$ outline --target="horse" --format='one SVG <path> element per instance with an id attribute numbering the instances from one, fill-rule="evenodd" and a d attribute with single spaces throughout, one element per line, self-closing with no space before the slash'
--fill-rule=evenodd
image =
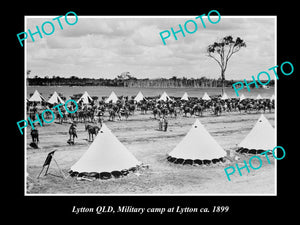
<path id="1" fill-rule="evenodd" d="M 168 108 L 170 116 L 172 117 L 173 114 L 176 119 L 177 117 L 177 112 L 175 107 L 170 107 Z"/>
<path id="2" fill-rule="evenodd" d="M 69 129 L 69 133 L 70 137 L 68 141 L 69 144 L 74 144 L 74 139 L 75 137 L 78 138 L 77 135 L 76 128 L 76 124 L 72 123 Z M 72 139 L 73 136 L 73 141 Z"/>
<path id="3" fill-rule="evenodd" d="M 140 108 L 141 110 L 141 114 L 147 114 L 148 107 L 146 103 L 143 103 Z"/>
<path id="4" fill-rule="evenodd" d="M 265 102 L 259 102 L 255 104 L 255 110 L 256 108 L 257 112 L 260 112 L 260 110 L 263 110 L 264 114 L 267 107 L 267 103 Z"/>
<path id="5" fill-rule="evenodd" d="M 39 141 L 39 137 L 38 130 L 36 129 L 32 130 L 34 129 L 31 130 L 32 143 L 30 143 L 30 146 L 34 148 L 38 148 L 37 144 Z"/>
<path id="6" fill-rule="evenodd" d="M 243 105 L 245 104 L 239 103 L 238 102 L 237 107 L 238 110 L 241 114 L 243 109 L 244 110 L 246 111 L 246 107 Z"/>
<path id="7" fill-rule="evenodd" d="M 134 112 L 136 108 L 134 104 L 130 104 L 128 107 L 129 114 L 134 115 Z"/>
<path id="8" fill-rule="evenodd" d="M 124 108 L 121 108 L 119 111 L 118 115 L 120 120 L 123 119 L 120 117 L 124 116 L 126 120 L 128 119 L 129 115 L 130 114 L 128 109 Z"/>
<path id="9" fill-rule="evenodd" d="M 34 143 L 38 143 L 39 141 L 39 137 L 38 130 L 36 129 L 33 130 L 32 128 L 31 132 L 32 142 Z"/>
<path id="10" fill-rule="evenodd" d="M 246 104 L 245 109 L 245 113 L 250 113 L 252 109 L 253 110 L 255 108 L 254 104 L 252 102 L 248 102 L 250 103 Z"/>
<path id="11" fill-rule="evenodd" d="M 221 115 L 222 109 L 221 105 L 220 104 L 216 104 L 216 106 L 214 108 L 214 114 L 217 116 Z"/>
<path id="12" fill-rule="evenodd" d="M 92 135 L 92 142 L 94 139 L 93 135 L 97 135 L 100 129 L 98 126 L 94 126 L 86 124 L 85 127 L 85 131 L 88 131 L 89 137 L 89 141 L 91 141 L 90 139 Z"/>
<path id="13" fill-rule="evenodd" d="M 197 116 L 201 116 L 202 117 L 203 116 L 204 106 L 200 105 L 201 104 L 197 104 L 193 106 L 191 116 L 192 114 L 196 116 L 197 114 Z"/>
<path id="14" fill-rule="evenodd" d="M 78 110 L 77 113 L 78 111 L 78 122 L 86 122 L 86 111 L 82 110 Z"/>
<path id="15" fill-rule="evenodd" d="M 188 106 L 184 106 L 182 110 L 183 110 L 184 116 L 187 117 L 187 113 L 191 113 L 190 114 L 191 117 L 193 115 L 193 111 L 192 108 L 191 108 Z"/>
<path id="16" fill-rule="evenodd" d="M 112 121 L 114 121 L 114 119 L 116 115 L 116 111 L 113 109 L 109 109 L 109 119 L 107 120 Z"/>
<path id="17" fill-rule="evenodd" d="M 86 113 L 86 117 L 91 121 L 89 122 L 94 122 L 95 121 L 94 114 L 95 111 L 93 107 L 92 109 L 89 109 Z"/>

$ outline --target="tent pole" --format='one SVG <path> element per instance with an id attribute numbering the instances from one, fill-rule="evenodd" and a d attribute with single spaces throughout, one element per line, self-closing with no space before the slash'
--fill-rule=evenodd
<path id="1" fill-rule="evenodd" d="M 37 178 L 38 180 L 40 176 L 44 169 L 44 165 Z"/>
<path id="2" fill-rule="evenodd" d="M 49 163 L 45 173 L 44 176 L 46 176 L 49 168 L 50 167 L 50 163 Z"/>
<path id="3" fill-rule="evenodd" d="M 53 156 L 53 159 L 57 166 L 61 174 L 63 175 L 64 179 L 66 179 L 66 178 L 63 172 L 59 166 L 57 162 Z"/>

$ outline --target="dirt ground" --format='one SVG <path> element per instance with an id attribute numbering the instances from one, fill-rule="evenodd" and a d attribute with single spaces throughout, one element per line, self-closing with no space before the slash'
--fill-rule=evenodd
<path id="1" fill-rule="evenodd" d="M 228 154 L 225 163 L 206 166 L 177 165 L 167 161 L 166 156 L 180 141 L 190 129 L 196 118 L 188 117 L 169 118 L 169 128 L 167 132 L 158 131 L 158 121 L 153 119 L 151 114 L 141 115 L 138 111 L 126 121 L 109 122 L 105 117 L 105 123 L 119 139 L 138 160 L 149 166 L 148 170 L 144 169 L 121 178 L 116 179 L 87 181 L 80 181 L 68 176 L 66 180 L 53 175 L 41 176 L 40 179 L 36 179 L 49 152 L 57 149 L 55 159 L 66 175 L 70 168 L 82 155 L 92 142 L 88 142 L 88 134 L 84 129 L 84 123 L 77 124 L 78 139 L 75 139 L 75 145 L 69 145 L 67 141 L 69 137 L 68 132 L 70 123 L 59 124 L 55 122 L 38 127 L 40 140 L 39 149 L 34 149 L 29 146 L 31 140 L 30 129 L 27 129 L 27 145 L 25 151 L 26 158 L 25 163 L 29 177 L 26 192 L 28 194 L 102 194 L 133 194 L 146 195 L 151 194 L 174 195 L 244 195 L 255 194 L 272 195 L 276 194 L 276 181 L 275 177 L 276 171 L 275 159 L 270 155 L 271 164 L 268 164 L 266 157 L 261 155 L 263 163 L 261 168 L 257 170 L 250 169 L 250 174 L 246 169 L 242 170 L 242 176 L 236 171 L 229 182 L 223 168 L 239 163 L 242 167 L 245 159 L 247 163 L 253 155 L 234 154 L 239 157 L 238 161 Z M 225 113 L 218 117 L 206 112 L 203 117 L 199 117 L 200 121 L 223 148 L 228 153 L 234 153 L 238 145 L 253 127 L 260 115 L 259 113 L 241 113 L 237 112 Z M 269 120 L 274 128 L 276 114 L 272 113 L 265 113 L 265 117 Z M 56 175 L 60 174 L 54 161 L 50 166 L 49 173 Z"/>

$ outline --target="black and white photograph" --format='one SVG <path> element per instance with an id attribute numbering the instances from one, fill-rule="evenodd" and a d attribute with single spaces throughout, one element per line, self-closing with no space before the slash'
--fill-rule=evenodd
<path id="1" fill-rule="evenodd" d="M 252 2 L 225 2 L 221 5 L 211 1 L 207 7 L 203 2 L 166 2 L 158 4 L 151 2 L 102 2 L 98 4 L 90 2 L 45 3 L 23 2 L 15 6 L 12 30 L 7 37 L 12 43 L 7 43 L 15 57 L 9 68 L 16 72 L 2 74 L 11 79 L 6 90 L 3 111 L 9 110 L 12 102 L 15 116 L 7 116 L 15 130 L 14 141 L 2 141 L 3 153 L 10 152 L 9 157 L 3 155 L 2 159 L 9 165 L 3 172 L 3 183 L 11 192 L 3 192 L 8 200 L 4 202 L 5 214 L 11 219 L 21 217 L 31 223 L 40 223 L 46 220 L 56 223 L 95 219 L 96 223 L 122 218 L 123 223 L 141 218 L 143 222 L 153 217 L 159 221 L 165 218 L 199 223 L 208 219 L 210 223 L 219 218 L 221 222 L 268 221 L 281 218 L 290 220 L 295 213 L 297 199 L 296 190 L 298 149 L 296 145 L 298 124 L 297 51 L 297 20 L 294 5 L 287 2 L 265 6 Z"/>
<path id="2" fill-rule="evenodd" d="M 24 135 L 24 195 L 29 196 L 57 196 L 61 195 L 86 196 L 134 195 L 139 196 L 159 195 L 166 196 L 277 196 L 277 162 L 284 159 L 286 146 L 277 146 L 277 95 L 278 71 L 288 75 L 293 73 L 294 65 L 289 60 L 277 62 L 277 16 L 222 16 L 222 11 L 212 10 L 194 16 L 82 16 L 71 10 L 64 15 L 42 16 L 24 16 L 25 30 L 18 37 L 18 44 L 23 45 L 25 62 L 24 86 L 24 118 L 19 118 L 17 124 L 19 135 Z"/>

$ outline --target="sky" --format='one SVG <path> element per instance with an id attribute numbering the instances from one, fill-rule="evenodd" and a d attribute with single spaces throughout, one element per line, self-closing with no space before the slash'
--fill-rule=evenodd
<path id="1" fill-rule="evenodd" d="M 53 21 L 55 28 L 54 33 L 48 36 L 43 34 L 42 40 L 37 33 L 34 43 L 29 37 L 25 42 L 26 70 L 31 70 L 30 76 L 50 77 L 55 76 L 65 77 L 76 76 L 83 78 L 108 78 L 112 79 L 124 72 L 128 72 L 136 78 L 171 78 L 172 76 L 192 78 L 199 78 L 204 76 L 208 78 L 220 78 L 220 68 L 217 62 L 207 56 L 206 50 L 207 46 L 229 35 L 242 38 L 246 43 L 247 47 L 234 54 L 229 61 L 225 79 L 251 79 L 251 75 L 255 76 L 260 72 L 275 66 L 276 52 L 275 46 L 276 38 L 276 22 L 275 17 L 252 17 L 222 16 L 218 24 L 211 24 L 206 17 L 202 17 L 207 28 L 202 27 L 201 21 L 193 16 L 181 16 L 173 17 L 167 16 L 129 17 L 95 16 L 91 17 L 79 15 L 77 23 L 71 26 L 66 23 L 64 17 L 60 19 L 63 29 L 62 31 L 57 22 Z M 186 32 L 184 38 L 181 33 L 177 34 L 178 41 L 172 36 L 165 40 L 167 45 L 164 45 L 159 34 L 165 30 L 171 31 L 171 26 L 175 31 L 179 29 L 179 24 L 183 25 L 188 20 L 194 20 L 197 24 L 197 32 L 190 34 Z M 50 21 L 57 16 L 26 16 L 25 30 L 36 31 L 36 26 L 40 26 L 46 21 Z M 44 28 L 48 33 L 52 30 L 48 23 Z M 72 24 L 75 20 L 70 16 L 69 20 Z M 194 30 L 190 22 L 189 30 Z M 211 17 L 214 22 L 218 17 Z"/>

